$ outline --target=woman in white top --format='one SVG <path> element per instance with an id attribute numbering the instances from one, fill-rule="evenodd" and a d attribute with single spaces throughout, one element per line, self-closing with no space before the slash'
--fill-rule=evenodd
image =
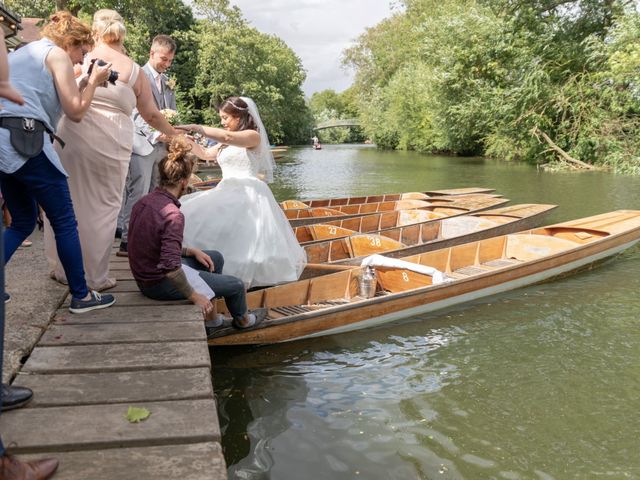
<path id="1" fill-rule="evenodd" d="M 275 284 L 297 280 L 305 267 L 306 255 L 296 238 L 288 220 L 267 184 L 273 180 L 274 162 L 267 135 L 254 102 L 248 97 L 229 97 L 218 107 L 223 129 L 196 125 L 186 125 L 178 128 L 196 132 L 216 140 L 220 143 L 207 151 L 195 145 L 193 152 L 203 158 L 216 159 L 222 170 L 223 179 L 216 188 L 183 197 L 181 209 L 185 217 L 184 243 L 203 249 L 220 251 L 225 259 L 225 273 L 240 278 L 248 288 Z"/>

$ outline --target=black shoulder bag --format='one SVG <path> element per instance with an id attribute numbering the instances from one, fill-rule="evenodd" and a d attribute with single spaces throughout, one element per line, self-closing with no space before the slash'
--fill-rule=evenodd
<path id="1" fill-rule="evenodd" d="M 44 123 L 38 120 L 30 118 L 14 117 L 0 117 L 0 127 L 8 129 L 10 133 L 10 142 L 14 149 L 20 154 L 28 158 L 32 158 L 40 154 L 44 145 L 43 132 L 47 132 L 52 138 L 58 141 L 64 149 L 64 142 L 49 129 L 48 129 Z"/>

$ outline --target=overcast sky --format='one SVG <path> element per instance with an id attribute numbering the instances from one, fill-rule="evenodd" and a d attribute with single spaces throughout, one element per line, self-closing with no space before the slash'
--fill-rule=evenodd
<path id="1" fill-rule="evenodd" d="M 239 7 L 247 20 L 259 31 L 276 35 L 282 39 L 300 58 L 307 73 L 307 79 L 303 86 L 305 94 L 309 96 L 315 92 L 330 89 L 341 92 L 352 84 L 353 72 L 344 70 L 341 66 L 342 51 L 354 43 L 355 39 L 369 27 L 373 26 L 392 14 L 391 0 L 231 0 L 231 3 Z"/>

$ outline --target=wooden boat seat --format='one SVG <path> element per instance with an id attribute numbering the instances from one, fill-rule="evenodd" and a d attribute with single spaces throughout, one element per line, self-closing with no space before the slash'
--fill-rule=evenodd
<path id="1" fill-rule="evenodd" d="M 402 194 L 401 197 L 402 200 L 426 200 L 432 197 L 424 193 L 420 192 L 408 192 Z"/>
<path id="2" fill-rule="evenodd" d="M 309 208 L 309 205 L 304 203 L 304 202 L 297 200 L 286 200 L 280 203 L 283 209 L 294 209 L 305 208 Z"/>
<path id="3" fill-rule="evenodd" d="M 392 293 L 400 292 L 432 285 L 432 280 L 429 275 L 425 275 L 404 269 L 389 269 L 381 267 L 376 269 L 377 282 L 381 288 Z"/>
<path id="4" fill-rule="evenodd" d="M 406 200 L 402 200 L 396 201 L 393 210 L 409 210 L 427 207 L 431 205 L 431 203 L 423 200 L 415 200 L 410 199 Z"/>
<path id="5" fill-rule="evenodd" d="M 352 257 L 359 257 L 401 248 L 404 248 L 406 245 L 396 240 L 380 235 L 371 235 L 353 235 L 345 239 L 348 241 L 349 249 Z"/>
<path id="6" fill-rule="evenodd" d="M 528 234 L 515 234 L 507 236 L 507 243 L 504 257 L 517 259 L 523 261 L 535 260 L 535 259 L 554 254 L 574 248 L 579 244 L 576 242 L 561 238 L 544 235 Z"/>
<path id="7" fill-rule="evenodd" d="M 322 224 L 315 224 L 307 227 L 310 234 L 313 240 L 321 240 L 330 239 L 338 237 L 343 237 L 350 236 L 354 234 L 359 233 L 357 231 L 332 225 Z"/>
<path id="8" fill-rule="evenodd" d="M 522 261 L 515 259 L 495 259 L 497 260 L 492 260 L 479 265 L 477 267 L 488 269 L 492 269 L 490 270 L 511 266 L 518 263 L 522 263 Z"/>
<path id="9" fill-rule="evenodd" d="M 497 223 L 493 221 L 477 217 L 464 215 L 451 218 L 443 219 L 441 223 L 440 236 L 444 239 L 454 238 L 460 236 L 465 235 L 493 227 L 497 225 Z"/>
<path id="10" fill-rule="evenodd" d="M 427 210 L 398 210 L 398 217 L 396 226 L 404 226 L 436 219 L 439 219 L 447 216 L 446 214 Z"/>

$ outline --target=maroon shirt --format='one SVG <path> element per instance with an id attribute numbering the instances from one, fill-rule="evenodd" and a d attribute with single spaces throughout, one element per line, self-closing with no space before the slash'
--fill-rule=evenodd
<path id="1" fill-rule="evenodd" d="M 158 281 L 163 279 L 167 273 L 175 270 L 181 267 L 181 259 L 184 224 L 184 217 L 180 210 L 180 203 L 178 199 L 164 189 L 157 188 L 139 200 L 134 206 L 131 213 L 128 234 L 128 254 L 129 262 L 134 278 L 139 281 Z"/>

